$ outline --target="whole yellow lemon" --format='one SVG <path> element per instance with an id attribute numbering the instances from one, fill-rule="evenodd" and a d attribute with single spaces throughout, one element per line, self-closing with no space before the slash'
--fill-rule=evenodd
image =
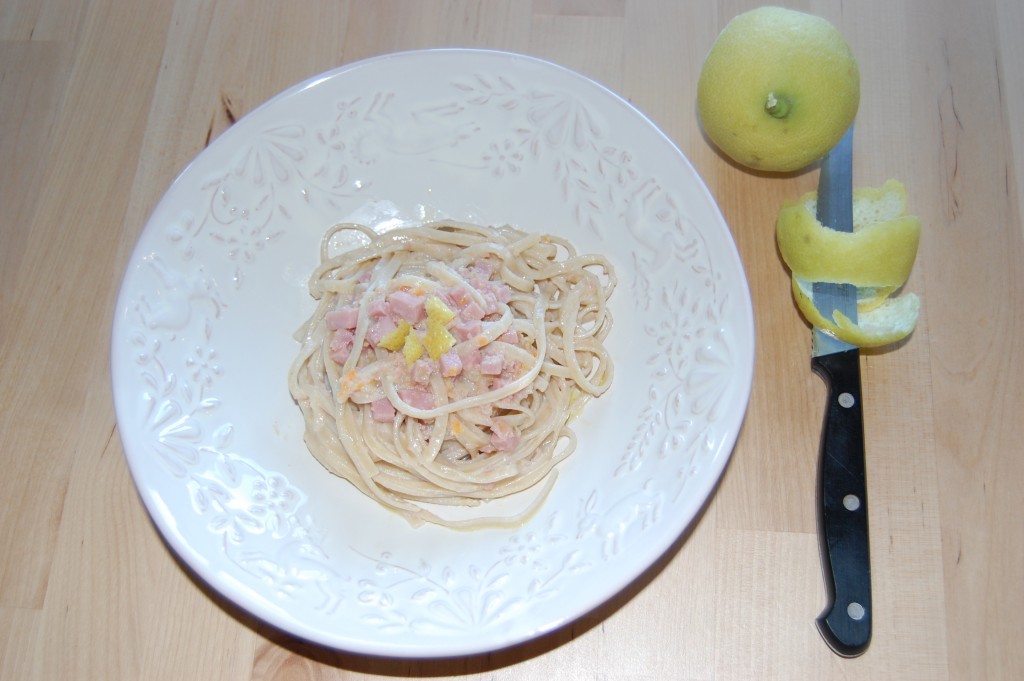
<path id="1" fill-rule="evenodd" d="M 717 38 L 704 62 L 698 83 L 697 100 L 701 124 L 710 140 L 737 163 L 761 171 L 782 172 L 800 170 L 827 154 L 852 124 L 860 102 L 860 74 L 854 54 L 836 27 L 821 17 L 769 5 L 735 16 Z"/>

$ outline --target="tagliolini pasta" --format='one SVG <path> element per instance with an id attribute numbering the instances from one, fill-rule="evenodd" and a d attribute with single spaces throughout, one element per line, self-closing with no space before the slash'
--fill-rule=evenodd
<path id="1" fill-rule="evenodd" d="M 519 523 L 541 503 L 554 481 L 555 466 L 576 449 L 576 439 L 568 423 L 590 398 L 603 394 L 612 384 L 613 364 L 604 344 L 612 323 L 607 303 L 617 281 L 611 264 L 601 255 L 580 255 L 565 239 L 513 229 L 452 222 L 437 222 L 379 233 L 364 225 L 345 223 L 330 228 L 321 242 L 321 262 L 310 278 L 310 293 L 320 303 L 296 335 L 302 347 L 290 370 L 289 387 L 305 418 L 305 440 L 310 451 L 324 467 L 416 525 L 427 522 L 460 527 Z M 539 485 L 540 492 L 529 508 L 511 518 L 489 517 L 455 522 L 439 516 L 437 505 L 475 505 Z M 332 255 L 332 242 L 338 237 L 358 237 L 359 245 Z"/>

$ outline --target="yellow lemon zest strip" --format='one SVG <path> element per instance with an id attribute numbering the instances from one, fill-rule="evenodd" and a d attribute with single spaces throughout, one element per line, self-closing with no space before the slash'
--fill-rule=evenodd
<path id="1" fill-rule="evenodd" d="M 793 276 L 792 285 L 794 299 L 800 311 L 813 326 L 843 341 L 859 347 L 869 348 L 886 346 L 904 339 L 912 333 L 918 321 L 920 309 L 920 300 L 916 295 L 909 293 L 893 298 L 887 298 L 869 310 L 858 314 L 858 321 L 855 325 L 849 318 L 836 310 L 829 319 L 819 311 L 812 300 L 812 284 Z"/>
<path id="2" fill-rule="evenodd" d="M 409 322 L 402 320 L 395 329 L 383 336 L 377 346 L 393 351 L 397 351 L 402 347 L 411 328 Z"/>
<path id="3" fill-rule="evenodd" d="M 426 299 L 424 304 L 428 319 L 432 319 L 442 324 L 446 324 L 455 318 L 456 314 L 436 295 L 431 295 Z"/>
<path id="4" fill-rule="evenodd" d="M 787 201 L 780 211 L 776 225 L 776 236 L 781 256 L 793 274 L 807 281 L 847 283 L 860 287 L 897 288 L 903 285 L 909 276 L 915 260 L 920 240 L 920 222 L 917 217 L 906 215 L 906 198 L 903 184 L 891 179 L 881 188 L 861 188 L 854 191 L 854 233 L 838 232 L 822 225 L 815 217 L 817 194 L 811 191 L 796 201 Z"/>
<path id="5" fill-rule="evenodd" d="M 424 346 L 418 334 L 414 333 L 408 333 L 404 340 L 403 351 L 407 364 L 410 365 L 422 356 L 424 352 Z"/>

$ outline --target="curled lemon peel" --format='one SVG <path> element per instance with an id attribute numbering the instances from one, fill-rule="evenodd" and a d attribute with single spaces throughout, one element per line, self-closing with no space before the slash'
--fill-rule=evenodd
<path id="1" fill-rule="evenodd" d="M 898 342 L 912 333 L 918 321 L 920 309 L 920 300 L 915 294 L 909 293 L 893 298 L 886 298 L 865 313 L 858 312 L 858 322 L 854 323 L 846 316 L 837 310 L 833 311 L 832 318 L 825 317 L 813 303 L 811 283 L 793 276 L 792 283 L 794 299 L 800 311 L 813 326 L 843 341 L 859 347 L 870 348 L 886 346 Z"/>
<path id="2" fill-rule="evenodd" d="M 920 239 L 920 222 L 917 217 L 906 215 L 906 200 L 904 186 L 895 180 L 891 180 L 879 189 L 858 189 L 853 192 L 854 231 L 850 233 L 833 230 L 821 224 L 816 218 L 817 192 L 810 192 L 798 200 L 784 203 L 776 222 L 776 239 L 784 262 L 795 275 L 809 281 L 853 284 L 859 287 L 898 288 L 906 282 L 914 263 Z"/>
<path id="3" fill-rule="evenodd" d="M 892 297 L 908 279 L 915 259 L 920 239 L 920 222 L 916 217 L 906 215 L 906 196 L 903 184 L 891 179 L 881 188 L 858 188 L 853 193 L 854 231 L 850 233 L 838 232 L 823 225 L 816 219 L 817 193 L 812 191 L 795 201 L 785 203 L 779 213 L 776 230 L 780 254 L 791 271 L 793 296 L 799 310 L 813 326 L 845 342 L 861 347 L 880 347 L 900 341 L 914 331 L 920 312 L 920 299 L 912 293 Z M 836 310 L 824 315 L 813 303 L 812 282 L 846 283 L 857 286 L 857 323 Z"/>

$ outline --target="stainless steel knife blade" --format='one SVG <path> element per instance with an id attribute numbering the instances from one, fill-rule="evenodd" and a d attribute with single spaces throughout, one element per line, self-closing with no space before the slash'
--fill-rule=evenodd
<path id="1" fill-rule="evenodd" d="M 859 349 L 815 328 L 812 339 L 812 368 L 825 382 L 828 389 L 828 401 L 823 424 L 818 473 L 818 522 L 822 565 L 828 601 L 825 609 L 817 619 L 817 625 L 824 639 L 837 654 L 847 657 L 861 655 L 871 642 L 872 612 L 867 496 Z M 853 232 L 852 185 L 852 151 L 853 127 L 823 160 L 819 178 L 817 216 L 821 224 L 838 231 Z M 853 285 L 815 282 L 812 287 L 813 300 L 819 311 L 828 319 L 838 309 L 853 322 L 857 322 L 857 290 Z"/>

